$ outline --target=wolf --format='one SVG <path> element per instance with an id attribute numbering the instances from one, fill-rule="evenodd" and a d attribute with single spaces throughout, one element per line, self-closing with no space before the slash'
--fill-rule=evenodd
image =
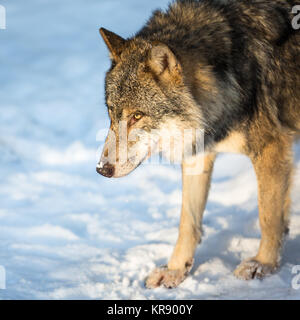
<path id="1" fill-rule="evenodd" d="M 247 280 L 264 277 L 276 271 L 279 267 L 282 244 L 289 225 L 290 193 L 293 174 L 293 143 L 300 130 L 300 34 L 292 26 L 294 6 L 298 4 L 293 0 L 178 0 L 171 3 L 166 11 L 156 10 L 145 25 L 133 36 L 127 39 L 103 28 L 99 31 L 110 53 L 111 65 L 105 80 L 106 103 L 111 124 L 100 161 L 97 166 L 97 172 L 104 176 L 117 178 L 129 174 L 149 156 L 148 139 L 152 131 L 160 133 L 200 128 L 204 133 L 204 149 L 201 153 L 196 150 L 197 138 L 193 137 L 190 141 L 193 145 L 192 157 L 197 161 L 203 161 L 203 171 L 190 175 L 186 159 L 182 158 L 182 205 L 178 239 L 172 255 L 167 265 L 153 270 L 145 281 L 147 288 L 164 287 L 173 288 L 179 285 L 188 275 L 192 267 L 195 249 L 201 241 L 202 231 L 201 227 L 203 214 L 207 200 L 214 163 L 218 153 L 231 152 L 244 154 L 250 158 L 257 176 L 259 221 L 261 229 L 261 240 L 257 255 L 242 262 L 233 273 L 239 278 Z M 120 131 L 127 137 L 135 130 L 139 130 L 135 138 L 125 143 Z M 108 152 L 115 145 L 117 152 Z M 121 161 L 124 152 L 128 157 Z"/>

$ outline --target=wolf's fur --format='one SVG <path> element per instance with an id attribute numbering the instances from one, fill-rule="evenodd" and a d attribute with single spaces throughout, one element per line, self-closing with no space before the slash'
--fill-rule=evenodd
<path id="1" fill-rule="evenodd" d="M 200 1 L 178 0 L 169 6 L 167 11 L 155 11 L 145 26 L 133 37 L 126 40 L 102 28 L 101 33 L 111 53 L 112 65 L 106 76 L 106 97 L 112 129 L 117 145 L 121 144 L 117 125 L 122 119 L 127 125 L 127 136 L 135 128 L 144 129 L 136 141 L 131 142 L 129 149 L 142 151 L 138 156 L 134 151 L 135 164 L 120 163 L 118 153 L 115 165 L 109 164 L 111 158 L 105 156 L 111 143 L 110 132 L 105 146 L 101 165 L 97 168 L 98 172 L 107 176 L 118 177 L 129 173 L 147 157 L 146 140 L 152 129 L 162 130 L 171 125 L 181 130 L 192 127 L 204 129 L 205 139 L 204 172 L 193 176 L 186 175 L 186 166 L 183 160 L 183 192 L 182 211 L 178 241 L 167 267 L 155 270 L 146 281 L 148 288 L 163 285 L 170 287 L 178 285 L 186 276 L 191 267 L 196 246 L 201 241 L 201 221 L 207 198 L 214 161 L 218 152 L 238 152 L 247 155 L 252 161 L 257 175 L 259 196 L 259 216 L 262 234 L 262 238 L 258 254 L 253 258 L 242 263 L 234 273 L 243 280 L 263 276 L 274 271 L 278 266 L 283 235 L 288 227 L 290 200 L 289 196 L 292 177 L 292 145 L 295 136 L 300 130 L 300 34 L 292 28 L 292 7 L 297 2 L 293 0 L 204 0 Z M 132 118 L 138 112 L 140 116 Z"/>

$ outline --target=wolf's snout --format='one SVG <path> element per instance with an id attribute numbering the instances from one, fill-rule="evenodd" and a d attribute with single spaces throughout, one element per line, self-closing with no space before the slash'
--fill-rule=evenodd
<path id="1" fill-rule="evenodd" d="M 115 166 L 107 162 L 103 165 L 98 165 L 96 169 L 97 172 L 103 176 L 110 178 L 113 177 L 115 170 Z"/>

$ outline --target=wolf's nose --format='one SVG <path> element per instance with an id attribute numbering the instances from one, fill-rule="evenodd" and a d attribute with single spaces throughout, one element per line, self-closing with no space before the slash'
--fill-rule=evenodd
<path id="1" fill-rule="evenodd" d="M 106 163 L 102 166 L 98 165 L 96 169 L 97 172 L 102 175 L 106 177 L 111 178 L 114 174 L 115 169 L 114 166 L 108 163 Z"/>

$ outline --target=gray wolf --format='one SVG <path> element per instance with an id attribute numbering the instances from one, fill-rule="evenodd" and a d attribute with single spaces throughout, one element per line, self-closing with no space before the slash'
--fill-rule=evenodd
<path id="1" fill-rule="evenodd" d="M 201 240 L 201 222 L 207 199 L 213 167 L 217 154 L 221 152 L 239 152 L 251 158 L 258 182 L 258 204 L 261 233 L 261 241 L 257 255 L 241 263 L 233 273 L 240 279 L 262 278 L 278 269 L 282 244 L 289 225 L 290 193 L 293 171 L 292 144 L 300 129 L 300 34 L 292 28 L 292 8 L 297 2 L 292 0 L 222 0 L 182 1 L 172 2 L 166 11 L 156 10 L 143 28 L 131 38 L 125 39 L 101 27 L 100 32 L 109 50 L 112 64 L 106 75 L 106 100 L 111 126 L 97 170 L 101 174 L 107 177 L 120 177 L 128 174 L 149 156 L 148 139 L 153 130 L 161 133 L 200 127 L 204 133 L 204 151 L 200 153 L 194 150 L 191 156 L 204 162 L 202 173 L 189 175 L 186 160 L 182 159 L 182 177 L 183 181 L 182 206 L 178 241 L 167 266 L 155 269 L 146 280 L 146 287 L 154 288 L 162 285 L 169 288 L 178 286 L 187 276 L 192 267 L 195 249 Z M 120 122 L 127 138 L 133 130 L 139 129 L 136 138 L 125 144 L 120 132 Z M 117 152 L 109 152 L 113 143 L 117 146 Z M 197 143 L 197 137 L 190 140 L 194 147 Z M 120 161 L 125 152 L 127 160 Z"/>

